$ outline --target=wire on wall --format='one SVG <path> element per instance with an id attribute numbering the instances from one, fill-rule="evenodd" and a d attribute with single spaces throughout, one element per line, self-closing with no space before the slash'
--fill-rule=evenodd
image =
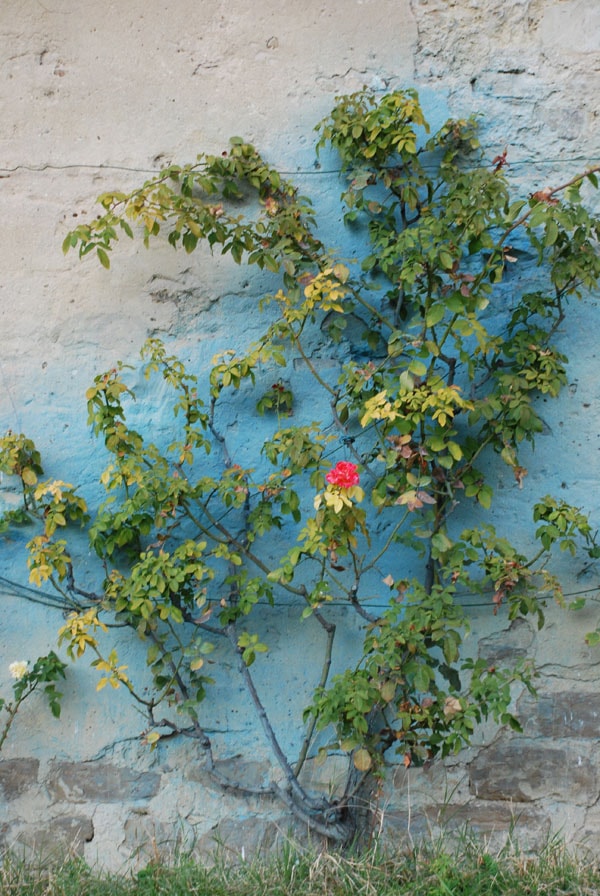
<path id="1" fill-rule="evenodd" d="M 83 170 L 100 171 L 119 171 L 143 174 L 158 175 L 161 169 L 130 166 L 115 164 L 94 164 L 74 162 L 65 164 L 45 163 L 38 165 L 24 163 L 9 167 L 0 167 L 0 177 L 7 177 L 20 171 L 26 171 L 42 173 L 49 171 Z M 587 165 L 600 162 L 600 156 L 587 156 L 583 155 L 563 156 L 557 157 L 529 158 L 507 162 L 506 168 L 528 167 L 546 167 L 557 164 L 583 163 Z M 324 168 L 317 164 L 310 168 L 297 168 L 293 170 L 278 170 L 283 176 L 328 176 L 342 174 L 341 167 Z M 493 167 L 493 161 L 482 160 L 481 164 L 473 167 L 465 167 L 465 171 L 474 170 L 483 167 Z M 433 166 L 428 166 L 433 170 L 438 170 Z M 423 166 L 427 171 L 428 165 Z"/>
<path id="2" fill-rule="evenodd" d="M 67 604 L 61 595 L 34 589 L 10 579 L 0 576 L 0 595 L 7 597 L 18 597 L 33 603 L 65 611 L 72 611 L 76 607 Z M 600 585 L 580 590 L 562 593 L 564 598 L 580 597 L 584 595 L 595 595 L 586 597 L 586 601 L 600 603 Z M 306 607 L 306 602 L 291 599 L 284 601 L 276 601 L 258 600 L 255 604 L 275 609 L 301 607 Z M 461 601 L 461 605 L 466 609 L 487 608 L 493 607 L 491 601 L 476 600 L 478 601 Z M 389 607 L 389 602 L 375 601 L 364 601 L 365 605 L 370 609 L 384 610 Z M 327 607 L 350 607 L 347 601 L 336 599 L 326 602 Z M 463 591 L 453 594 L 458 599 L 472 597 L 474 592 Z M 494 589 L 484 590 L 481 594 L 494 595 Z M 537 597 L 542 598 L 548 595 L 544 592 L 538 592 Z"/>

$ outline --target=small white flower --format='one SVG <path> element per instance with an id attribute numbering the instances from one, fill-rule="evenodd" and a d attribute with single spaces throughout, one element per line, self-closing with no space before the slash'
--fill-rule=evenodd
<path id="1" fill-rule="evenodd" d="M 21 679 L 27 673 L 28 669 L 28 661 L 15 661 L 9 665 L 9 671 L 12 677 L 17 680 Z"/>

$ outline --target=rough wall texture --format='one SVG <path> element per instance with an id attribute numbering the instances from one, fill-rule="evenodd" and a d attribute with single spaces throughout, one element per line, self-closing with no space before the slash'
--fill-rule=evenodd
<path id="1" fill-rule="evenodd" d="M 355 0 L 245 3 L 241 0 L 131 0 L 99 4 L 86 0 L 4 0 L 0 7 L 0 107 L 0 193 L 3 227 L 0 243 L 0 430 L 26 431 L 44 450 L 48 471 L 89 482 L 93 446 L 85 421 L 83 392 L 94 375 L 118 359 L 132 360 L 148 333 L 157 333 L 201 366 L 218 349 L 244 344 L 255 323 L 251 304 L 261 292 L 261 281 L 218 261 L 192 260 L 157 246 L 151 254 L 124 245 L 110 273 L 60 254 L 65 229 L 93 211 L 93 199 L 106 188 L 129 188 L 168 160 L 191 161 L 199 151 L 220 151 L 231 134 L 243 134 L 284 170 L 294 172 L 303 191 L 314 196 L 341 244 L 335 175 L 315 174 L 312 126 L 330 109 L 334 96 L 368 85 L 378 88 L 415 85 L 433 119 L 476 111 L 485 114 L 484 142 L 494 155 L 508 145 L 515 172 L 537 187 L 578 171 L 584 160 L 598 156 L 597 120 L 600 91 L 600 7 L 595 0 Z M 139 721 L 122 694 L 93 696 L 94 678 L 80 667 L 69 677 L 62 720 L 54 723 L 33 701 L 26 705 L 0 758 L 0 842 L 7 847 L 21 842 L 48 851 L 60 843 L 115 869 L 142 851 L 182 844 L 208 849 L 217 837 L 235 849 L 265 848 L 287 833 L 290 822 L 276 807 L 240 802 L 215 790 L 189 744 L 166 745 L 151 754 L 138 742 Z M 491 836 L 512 831 L 534 846 L 556 829 L 572 841 L 594 845 L 600 831 L 600 711 L 595 680 L 600 655 L 585 648 L 582 634 L 594 623 L 591 609 L 574 619 L 556 611 L 540 639 L 525 623 L 508 625 L 481 608 L 472 625 L 489 659 L 533 653 L 542 673 L 537 703 L 516 694 L 526 729 L 520 737 L 485 728 L 468 754 L 426 770 L 398 770 L 381 792 L 378 804 L 384 832 L 395 842 L 437 828 L 469 825 Z M 522 492 L 504 482 L 503 507 L 512 536 L 521 531 L 522 504 L 563 487 L 598 520 L 597 370 L 595 329 L 600 317 L 591 298 L 572 311 L 562 338 L 571 362 L 569 391 L 548 414 L 534 469 Z M 6 590 L 0 624 L 1 665 L 48 650 L 58 623 L 52 612 L 15 598 Z M 235 758 L 236 732 L 250 728 L 241 706 L 218 707 L 215 727 L 235 764 L 245 762 L 248 779 L 260 782 L 268 770 L 258 736 L 250 760 Z M 2 576 L 24 583 L 24 542 L 16 540 L 1 550 Z M 595 572 L 577 578 L 569 571 L 565 590 L 594 589 Z M 278 718 L 283 731 L 295 708 L 284 701 Z M 0 482 L 0 500 L 10 506 L 12 492 Z M 289 631 L 298 623 L 292 610 L 282 629 Z M 310 769 L 315 783 L 325 777 L 325 769 Z"/>

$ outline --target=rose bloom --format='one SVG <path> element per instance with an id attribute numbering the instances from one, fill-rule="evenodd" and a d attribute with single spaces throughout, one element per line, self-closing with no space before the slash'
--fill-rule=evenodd
<path id="1" fill-rule="evenodd" d="M 10 674 L 14 679 L 18 680 L 24 677 L 27 672 L 28 668 L 28 661 L 15 661 L 9 665 L 9 670 Z"/>
<path id="2" fill-rule="evenodd" d="M 329 484 L 337 486 L 341 488 L 350 488 L 359 484 L 359 476 L 357 470 L 357 465 L 351 462 L 341 461 L 326 474 L 326 480 Z"/>

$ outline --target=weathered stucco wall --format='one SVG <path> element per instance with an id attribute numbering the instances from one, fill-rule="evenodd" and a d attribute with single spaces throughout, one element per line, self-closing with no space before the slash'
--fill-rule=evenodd
<path id="1" fill-rule="evenodd" d="M 99 4 L 86 0 L 4 0 L 0 8 L 0 105 L 0 198 L 3 224 L 0 246 L 0 429 L 27 432 L 43 450 L 48 472 L 91 485 L 94 444 L 86 426 L 84 392 L 94 375 L 119 360 L 134 361 L 147 334 L 158 333 L 201 370 L 217 349 L 243 345 L 258 324 L 253 306 L 265 283 L 221 261 L 190 257 L 157 246 L 147 254 L 135 244 L 121 246 L 110 272 L 60 253 L 66 229 L 93 212 L 93 199 L 106 188 L 130 188 L 169 160 L 191 161 L 199 151 L 219 151 L 235 133 L 254 141 L 272 163 L 295 174 L 302 191 L 314 197 L 336 244 L 345 245 L 337 202 L 340 187 L 335 175 L 316 168 L 312 127 L 331 109 L 334 96 L 368 85 L 377 89 L 417 86 L 431 119 L 480 111 L 485 117 L 483 141 L 492 156 L 508 145 L 514 172 L 533 189 L 568 178 L 599 153 L 597 121 L 600 90 L 600 7 L 595 0 L 353 0 L 245 3 L 241 0 L 131 0 Z M 68 677 L 62 718 L 58 723 L 34 700 L 24 706 L 0 758 L 0 839 L 4 846 L 31 842 L 42 849 L 70 843 L 90 860 L 118 869 L 144 843 L 166 848 L 180 840 L 208 849 L 217 835 L 234 848 L 268 846 L 291 825 L 277 807 L 240 802 L 215 790 L 189 744 L 167 744 L 151 753 L 138 742 L 139 720 L 123 693 L 94 695 L 95 678 L 81 666 Z M 541 670 L 539 702 L 518 697 L 525 728 L 521 737 L 485 728 L 468 754 L 426 770 L 398 770 L 379 798 L 385 831 L 395 840 L 446 824 L 505 834 L 510 827 L 530 842 L 541 842 L 552 827 L 573 841 L 594 844 L 600 830 L 600 714 L 595 676 L 600 655 L 584 647 L 583 633 L 595 624 L 593 608 L 575 617 L 554 610 L 541 638 L 525 623 L 511 625 L 480 607 L 472 627 L 489 659 L 532 652 Z M 513 537 L 523 531 L 523 504 L 560 489 L 599 520 L 597 308 L 591 298 L 571 310 L 561 338 L 570 360 L 570 389 L 547 414 L 535 466 L 520 492 L 508 479 L 499 483 L 507 528 Z M 25 602 L 6 589 L 2 594 L 0 678 L 14 659 L 37 656 L 53 645 L 58 621 L 53 611 Z M 234 757 L 237 732 L 253 737 L 244 706 L 216 701 L 215 732 Z M 25 538 L 0 545 L 0 576 L 25 584 Z M 266 774 L 266 756 L 257 733 L 249 758 L 242 756 L 249 777 L 259 781 Z M 597 571 L 580 576 L 565 566 L 566 591 L 595 588 Z M 282 737 L 294 742 L 292 697 L 277 708 Z M 291 608 L 279 631 L 293 632 L 298 613 Z M 0 501 L 10 506 L 11 490 L 0 481 Z M 160 404 L 148 410 L 160 426 Z M 314 767 L 315 782 L 326 772 Z"/>

